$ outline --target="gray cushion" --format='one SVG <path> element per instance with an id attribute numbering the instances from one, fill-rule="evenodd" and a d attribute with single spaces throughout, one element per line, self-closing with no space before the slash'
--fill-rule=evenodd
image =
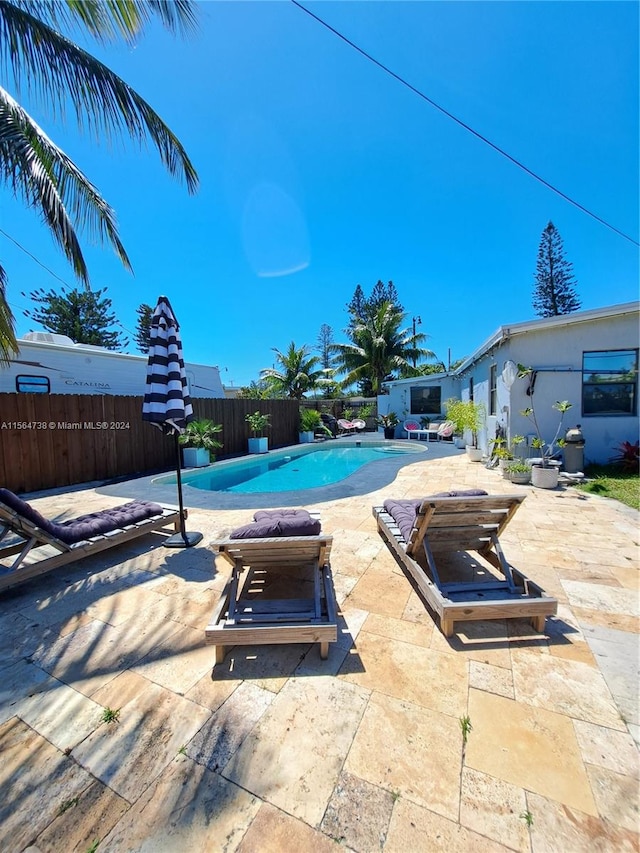
<path id="1" fill-rule="evenodd" d="M 253 522 L 242 526 L 233 531 L 230 535 L 232 539 L 255 538 L 318 535 L 321 531 L 321 525 L 320 521 L 311 517 L 308 511 L 291 509 L 257 511 Z"/>
<path id="2" fill-rule="evenodd" d="M 29 504 L 7 489 L 0 488 L 0 501 L 44 531 L 68 544 L 73 544 L 123 527 L 163 513 L 162 507 L 155 503 L 144 501 L 135 501 L 112 508 L 88 514 L 59 523 L 46 518 Z"/>
<path id="3" fill-rule="evenodd" d="M 463 490 L 444 492 L 422 498 L 416 499 L 395 500 L 389 499 L 384 502 L 384 508 L 392 517 L 398 526 L 405 542 L 409 541 L 412 530 L 415 525 L 417 513 L 422 504 L 431 497 L 446 498 L 481 496 L 488 495 L 486 491 L 478 489 L 470 489 L 468 490 Z"/>

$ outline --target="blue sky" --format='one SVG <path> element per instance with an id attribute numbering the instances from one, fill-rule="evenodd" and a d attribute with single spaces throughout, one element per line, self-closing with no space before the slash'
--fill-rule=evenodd
<path id="1" fill-rule="evenodd" d="M 428 345 L 444 362 L 470 354 L 498 325 L 534 318 L 531 300 L 541 230 L 552 220 L 562 236 L 584 310 L 638 299 L 638 248 L 557 196 L 380 70 L 290 2 L 260 2 L 209 2 L 201 4 L 199 32 L 183 41 L 154 26 L 135 46 L 91 50 L 147 99 L 182 141 L 199 173 L 201 188 L 195 197 L 165 172 L 154 152 L 128 144 L 99 144 L 23 101 L 51 137 L 76 161 L 117 211 L 121 236 L 134 266 L 134 276 L 127 274 L 109 248 L 84 244 L 94 288 L 105 287 L 124 328 L 134 331 L 137 306 L 167 294 L 180 321 L 186 360 L 220 365 L 224 384 L 245 385 L 273 362 L 273 346 L 284 352 L 290 341 L 315 347 L 321 324 L 331 325 L 336 342 L 345 341 L 346 306 L 359 282 L 367 293 L 378 279 L 394 281 L 409 319 L 420 316 Z M 637 241 L 638 235 L 638 3 L 606 2 L 308 2 L 308 8 L 421 91 L 571 197 Z M 0 199 L 0 227 L 67 283 L 75 284 L 70 268 L 37 219 L 4 191 Z M 33 287 L 58 288 L 61 284 L 0 233 L 0 256 L 9 276 L 8 296 L 21 336 L 34 325 L 22 315 Z"/>

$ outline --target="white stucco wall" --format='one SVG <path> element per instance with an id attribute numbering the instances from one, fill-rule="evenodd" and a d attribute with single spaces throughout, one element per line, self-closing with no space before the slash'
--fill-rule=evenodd
<path id="1" fill-rule="evenodd" d="M 633 416 L 619 415 L 584 415 L 582 409 L 582 375 L 583 353 L 591 351 L 636 349 L 640 346 L 639 316 L 637 310 L 629 313 L 577 321 L 578 315 L 567 315 L 566 323 L 557 318 L 549 326 L 540 320 L 540 327 L 519 331 L 515 329 L 513 335 L 482 352 L 458 376 L 442 374 L 391 383 L 389 395 L 378 399 L 379 412 L 395 411 L 402 422 L 410 415 L 410 387 L 417 385 L 442 385 L 442 413 L 446 399 L 456 397 L 465 400 L 469 398 L 469 379 L 473 378 L 474 400 L 485 405 L 487 413 L 486 425 L 479 435 L 479 445 L 486 450 L 498 424 L 502 424 L 508 435 L 533 435 L 535 427 L 519 413 L 531 405 L 531 399 L 526 393 L 529 379 L 517 379 L 509 391 L 501 378 L 504 362 L 510 360 L 538 370 L 534 391 L 534 404 L 542 436 L 550 441 L 556 433 L 560 415 L 552 406 L 555 401 L 567 400 L 573 405 L 564 418 L 562 437 L 567 428 L 580 424 L 586 443 L 584 450 L 585 462 L 607 462 L 615 453 L 616 447 L 623 441 L 636 442 L 639 437 L 639 422 L 637 410 Z M 495 416 L 490 414 L 489 383 L 491 364 L 497 366 L 497 403 Z M 397 435 L 405 435 L 399 429 Z"/>
<path id="2" fill-rule="evenodd" d="M 614 455 L 616 447 L 624 440 L 637 441 L 639 432 L 637 408 L 634 416 L 616 415 L 585 415 L 582 410 L 582 368 L 584 352 L 606 350 L 637 349 L 639 344 L 638 315 L 628 315 L 533 332 L 518 336 L 509 343 L 510 358 L 525 365 L 540 369 L 536 378 L 533 398 L 537 417 L 544 437 L 553 438 L 560 414 L 552 407 L 555 401 L 567 400 L 573 405 L 565 417 L 564 425 L 568 427 L 580 424 L 586 442 L 584 450 L 585 460 L 605 463 Z M 531 404 L 531 398 L 526 393 L 528 379 L 517 379 L 511 390 L 511 432 L 525 434 L 532 431 L 532 425 L 518 413 Z"/>
<path id="3" fill-rule="evenodd" d="M 399 380 L 390 384 L 388 395 L 379 395 L 377 401 L 379 414 L 387 414 L 394 411 L 400 420 L 400 424 L 396 431 L 396 437 L 407 437 L 402 427 L 403 422 L 413 416 L 417 418 L 428 417 L 434 420 L 438 419 L 437 415 L 423 415 L 411 411 L 411 387 L 441 386 L 441 409 L 440 416 L 444 419 L 445 408 L 444 404 L 446 400 L 452 397 L 459 398 L 460 382 L 447 374 L 433 374 L 428 376 L 411 379 Z"/>

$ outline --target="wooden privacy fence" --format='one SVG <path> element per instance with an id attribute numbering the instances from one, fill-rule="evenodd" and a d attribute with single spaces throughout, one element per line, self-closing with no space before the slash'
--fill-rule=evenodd
<path id="1" fill-rule="evenodd" d="M 175 442 L 152 425 L 142 421 L 142 397 L 87 395 L 12 394 L 0 394 L 0 485 L 20 493 L 161 471 L 175 466 Z M 246 414 L 258 411 L 270 414 L 272 426 L 267 432 L 270 448 L 297 443 L 300 404 L 292 400 L 193 399 L 195 417 L 210 419 L 224 427 L 219 439 L 224 443 L 220 455 L 245 454 L 250 431 L 245 419 Z"/>

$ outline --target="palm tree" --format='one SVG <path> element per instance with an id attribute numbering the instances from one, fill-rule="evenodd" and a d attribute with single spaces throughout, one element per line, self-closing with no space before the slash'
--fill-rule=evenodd
<path id="1" fill-rule="evenodd" d="M 13 74 L 14 87 L 45 102 L 55 118 L 63 115 L 70 102 L 79 127 L 108 139 L 124 134 L 140 142 L 150 137 L 169 173 L 184 178 L 189 192 L 196 192 L 198 175 L 178 139 L 143 98 L 101 62 L 70 40 L 63 32 L 83 32 L 101 43 L 122 39 L 132 43 L 155 16 L 173 32 L 187 32 L 195 26 L 194 2 L 183 0 L 168 3 L 139 0 L 52 0 L 0 0 L 0 63 Z M 89 289 L 89 276 L 77 233 L 79 228 L 111 245 L 127 270 L 132 267 L 118 234 L 114 212 L 98 190 L 9 93 L 0 86 L 0 179 L 14 195 L 39 212 L 70 263 L 78 279 Z M 12 313 L 6 299 L 6 274 L 0 265 L 0 363 L 17 350 Z"/>
<path id="2" fill-rule="evenodd" d="M 408 377 L 420 375 L 420 369 L 413 366 L 413 362 L 421 358 L 434 358 L 434 352 L 417 346 L 428 337 L 421 333 L 413 334 L 412 328 L 400 328 L 407 317 L 399 308 L 389 301 L 384 301 L 371 316 L 358 320 L 351 331 L 353 342 L 345 344 L 336 344 L 333 348 L 346 375 L 344 385 L 369 381 L 373 395 L 380 393 L 382 382 L 394 374 Z"/>
<path id="3" fill-rule="evenodd" d="M 321 360 L 316 356 L 310 356 L 311 349 L 305 345 L 298 349 L 292 340 L 286 353 L 281 352 L 276 348 L 272 348 L 276 355 L 276 360 L 281 369 L 267 368 L 260 371 L 260 376 L 265 379 L 276 394 L 296 399 L 301 399 L 305 393 L 315 388 L 320 384 L 325 373 L 324 369 L 317 369 Z"/>

